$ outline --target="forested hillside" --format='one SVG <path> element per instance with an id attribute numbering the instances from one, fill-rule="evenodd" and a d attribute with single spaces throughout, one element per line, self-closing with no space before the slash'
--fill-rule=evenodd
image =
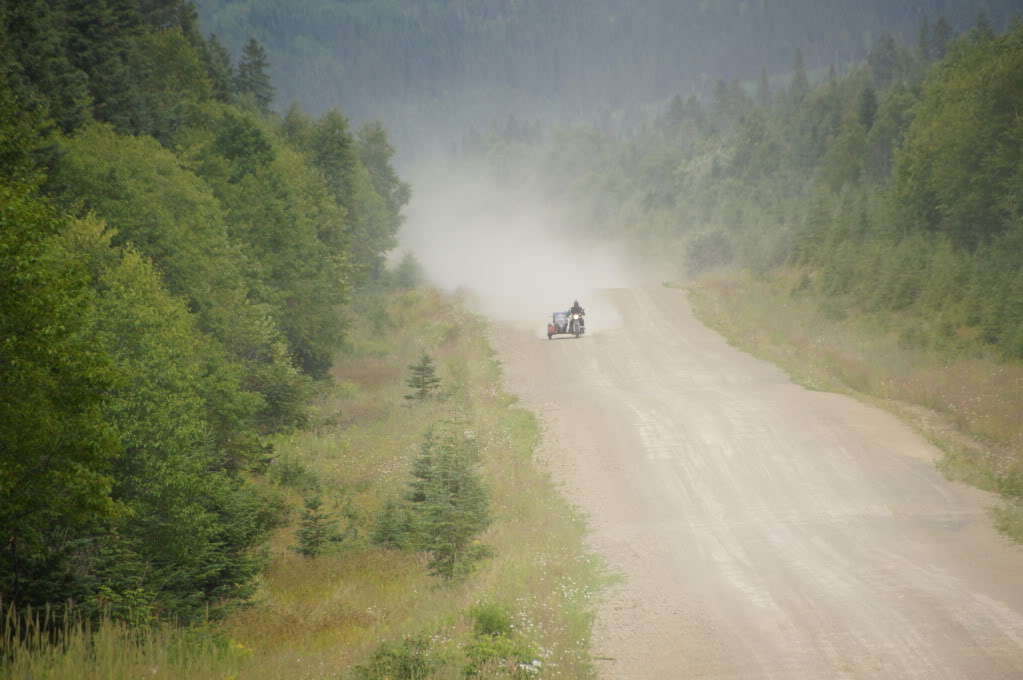
<path id="1" fill-rule="evenodd" d="M 961 349 L 964 328 L 977 329 L 966 336 L 1009 357 L 1023 358 L 1023 193 L 1023 141 L 1017 116 L 1023 99 L 1023 27 L 1017 22 L 1009 32 L 997 34 L 984 22 L 949 43 L 930 40 L 908 46 L 883 37 L 862 66 L 811 88 L 798 58 L 793 77 L 782 90 L 764 82 L 752 93 L 734 82 L 718 81 L 712 101 L 677 97 L 644 134 L 619 138 L 590 127 L 563 132 L 544 147 L 535 171 L 526 164 L 504 169 L 507 181 L 535 172 L 552 199 L 585 208 L 577 220 L 590 234 L 623 240 L 645 252 L 672 252 L 676 265 L 692 276 L 718 266 L 742 266 L 763 273 L 785 265 L 799 265 L 812 274 L 813 283 L 843 305 L 910 316 L 919 327 L 905 331 L 920 342 Z M 483 146 L 491 158 L 529 158 L 529 148 L 540 149 L 512 131 Z"/>
<path id="2" fill-rule="evenodd" d="M 253 484 L 274 456 L 271 436 L 304 426 L 309 399 L 324 379 L 346 334 L 342 308 L 355 290 L 381 278 L 383 256 L 393 245 L 409 190 L 389 166 L 393 150 L 382 127 L 373 123 L 356 130 L 335 110 L 314 119 L 293 106 L 285 118 L 267 115 L 275 99 L 266 53 L 251 40 L 236 63 L 214 37 L 202 37 L 191 4 L 174 0 L 10 0 L 0 3 L 0 527 L 0 603 L 20 610 L 71 603 L 87 617 L 101 613 L 135 623 L 165 620 L 187 623 L 218 616 L 249 597 L 264 563 L 259 548 L 286 516 L 282 497 L 269 486 Z"/>
<path id="3" fill-rule="evenodd" d="M 862 59 L 885 33 L 912 41 L 926 18 L 930 31 L 939 36 L 968 27 L 982 8 L 999 28 L 1019 6 L 1015 0 L 976 2 L 929 0 L 911 3 L 801 0 L 686 2 L 671 0 L 571 0 L 552 3 L 544 0 L 467 2 L 463 0 L 311 0 L 285 5 L 267 0 L 204 0 L 198 3 L 205 27 L 221 36 L 229 48 L 237 52 L 251 34 L 266 44 L 283 105 L 296 97 L 317 111 L 340 105 L 357 119 L 382 116 L 407 144 L 423 147 L 440 136 L 445 140 L 472 126 L 483 129 L 512 115 L 525 120 L 561 121 L 594 120 L 605 115 L 625 116 L 632 122 L 645 118 L 650 104 L 660 104 L 674 92 L 708 94 L 717 78 L 754 80 L 763 67 L 771 78 L 789 72 L 793 47 L 801 47 L 809 70 L 822 71 Z"/>

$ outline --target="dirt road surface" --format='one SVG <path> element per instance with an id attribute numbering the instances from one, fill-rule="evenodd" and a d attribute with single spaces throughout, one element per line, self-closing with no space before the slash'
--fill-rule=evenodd
<path id="1" fill-rule="evenodd" d="M 645 288 L 607 291 L 585 300 L 590 333 L 582 338 L 545 339 L 542 315 L 530 320 L 532 328 L 507 323 L 495 326 L 492 339 L 504 364 L 507 385 L 545 424 L 544 454 L 568 496 L 590 516 L 594 547 L 625 579 L 611 590 L 599 613 L 593 648 L 599 678 L 824 679 L 828 678 L 1023 679 L 1023 551 L 994 532 L 985 510 L 994 500 L 982 492 L 947 481 L 934 469 L 934 448 L 892 416 L 843 396 L 809 391 L 792 384 L 780 370 L 735 349 L 694 319 L 680 290 Z"/>

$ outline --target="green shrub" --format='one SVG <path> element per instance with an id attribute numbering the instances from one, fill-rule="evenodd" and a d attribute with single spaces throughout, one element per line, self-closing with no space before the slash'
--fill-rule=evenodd
<path id="1" fill-rule="evenodd" d="M 431 643 L 429 637 L 408 637 L 399 644 L 382 643 L 373 654 L 367 664 L 356 666 L 354 670 L 354 677 L 358 680 L 422 680 L 430 677 L 439 664 L 431 650 Z"/>
<path id="2" fill-rule="evenodd" d="M 485 635 L 489 636 L 508 635 L 512 633 L 513 627 L 513 622 L 511 614 L 505 607 L 489 602 L 479 602 L 470 609 L 470 615 L 473 621 L 473 629 L 475 634 L 479 636 Z"/>

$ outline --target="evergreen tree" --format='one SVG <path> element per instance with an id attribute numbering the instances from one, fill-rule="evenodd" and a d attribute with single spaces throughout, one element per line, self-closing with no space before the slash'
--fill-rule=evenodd
<path id="1" fill-rule="evenodd" d="M 340 542 L 341 536 L 334 521 L 333 514 L 322 511 L 322 501 L 318 495 L 309 495 L 304 500 L 304 509 L 299 528 L 295 531 L 299 543 L 291 549 L 307 558 L 314 558 L 320 555 L 332 545 Z"/>
<path id="2" fill-rule="evenodd" d="M 0 4 L 0 19 L 7 24 L 1 28 L 7 41 L 6 50 L 11 63 L 6 65 L 10 80 L 9 85 L 17 88 L 26 108 L 42 117 L 49 117 L 63 132 L 72 132 L 83 124 L 89 96 L 89 78 L 67 58 L 65 41 L 68 37 L 59 16 L 46 0 L 2 0 Z"/>
<path id="3" fill-rule="evenodd" d="M 215 35 L 211 34 L 205 43 L 202 52 L 203 59 L 206 66 L 213 89 L 214 97 L 220 101 L 224 102 L 228 101 L 234 92 L 234 71 L 228 51 L 220 42 Z"/>
<path id="4" fill-rule="evenodd" d="M 437 394 L 440 387 L 440 379 L 436 374 L 436 370 L 432 359 L 427 353 L 423 352 L 420 362 L 409 367 L 411 374 L 407 381 L 407 385 L 414 391 L 404 396 L 406 400 L 420 400 L 430 398 Z"/>
<path id="5" fill-rule="evenodd" d="M 449 432 L 428 437 L 415 464 L 414 475 L 407 498 L 416 519 L 416 546 L 430 555 L 429 566 L 433 573 L 448 580 L 468 573 L 476 562 L 487 554 L 487 548 L 473 542 L 490 524 L 489 497 L 479 473 L 479 452 L 475 441 Z"/>
<path id="6" fill-rule="evenodd" d="M 250 37 L 244 47 L 235 78 L 235 89 L 238 95 L 244 97 L 251 97 L 260 111 L 268 114 L 274 97 L 274 91 L 268 71 L 269 63 L 264 48 L 254 37 Z"/>
<path id="7" fill-rule="evenodd" d="M 860 123 L 868 133 L 873 126 L 876 118 L 879 104 L 876 92 L 870 85 L 865 86 L 860 95 L 858 117 Z"/>
<path id="8" fill-rule="evenodd" d="M 411 199 L 411 187 L 401 180 L 391 165 L 396 150 L 389 142 L 386 130 L 382 124 L 376 121 L 364 124 L 358 131 L 356 137 L 356 147 L 359 158 L 369 174 L 375 191 L 385 202 L 389 217 L 394 223 L 393 227 L 396 232 L 401 222 L 400 211 Z"/>
<path id="9" fill-rule="evenodd" d="M 414 529 L 411 523 L 408 508 L 392 499 L 387 501 L 383 510 L 378 514 L 375 527 L 370 536 L 370 541 L 374 544 L 388 549 L 401 550 L 407 549 L 414 537 Z"/>
<path id="10" fill-rule="evenodd" d="M 139 32 L 140 22 L 136 6 L 129 0 L 67 0 L 68 54 L 74 66 L 88 75 L 88 85 L 96 119 L 113 124 L 118 131 L 129 133 L 140 133 L 148 130 L 148 116 L 138 84 L 138 74 L 133 72 L 131 65 L 136 47 L 134 42 Z"/>

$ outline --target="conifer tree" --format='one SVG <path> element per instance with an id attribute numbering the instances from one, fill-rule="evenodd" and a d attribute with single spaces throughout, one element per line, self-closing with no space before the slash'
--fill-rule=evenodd
<path id="1" fill-rule="evenodd" d="M 334 522 L 333 514 L 321 511 L 322 501 L 318 495 L 310 495 L 304 499 L 304 509 L 300 526 L 296 532 L 298 545 L 291 548 L 296 552 L 306 557 L 313 558 L 317 557 L 332 544 L 340 543 L 341 537 Z"/>
<path id="2" fill-rule="evenodd" d="M 250 38 L 244 47 L 235 78 L 235 89 L 240 96 L 251 96 L 261 112 L 268 113 L 274 97 L 274 91 L 268 71 L 269 64 L 264 47 L 254 37 Z"/>
<path id="3" fill-rule="evenodd" d="M 15 63 L 0 65 L 9 75 L 8 84 L 17 91 L 27 108 L 41 117 L 48 116 L 62 131 L 71 132 L 83 123 L 88 93 L 88 79 L 85 73 L 73 66 L 67 57 L 64 44 L 66 35 L 58 15 L 45 0 L 22 0 L 14 3 L 0 3 L 0 31 L 6 34 L 6 50 Z"/>
<path id="4" fill-rule="evenodd" d="M 68 34 L 67 52 L 74 66 L 88 75 L 88 89 L 93 101 L 93 113 L 98 120 L 111 123 L 120 132 L 136 134 L 147 131 L 147 114 L 137 80 L 137 74 L 133 73 L 130 65 L 135 48 L 134 39 L 140 27 L 138 9 L 128 0 L 67 0 Z"/>
<path id="5" fill-rule="evenodd" d="M 412 373 L 406 384 L 414 391 L 404 396 L 406 400 L 420 400 L 430 398 L 436 394 L 440 387 L 440 380 L 437 376 L 435 367 L 430 356 L 425 351 L 419 363 L 409 367 Z"/>
<path id="6" fill-rule="evenodd" d="M 873 127 L 876 117 L 879 104 L 877 95 L 874 89 L 868 85 L 861 91 L 858 115 L 859 121 L 867 132 Z"/>
<path id="7" fill-rule="evenodd" d="M 489 497 L 479 472 L 479 452 L 475 440 L 450 433 L 435 435 L 431 433 L 425 441 L 415 465 L 409 492 L 406 497 L 415 519 L 415 545 L 430 555 L 429 567 L 434 574 L 450 579 L 466 574 L 477 560 L 488 554 L 486 548 L 473 542 L 490 524 Z"/>

